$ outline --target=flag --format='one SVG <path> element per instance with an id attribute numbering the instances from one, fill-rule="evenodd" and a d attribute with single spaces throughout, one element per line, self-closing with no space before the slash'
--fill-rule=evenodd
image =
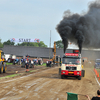
<path id="1" fill-rule="evenodd" d="M 67 92 L 67 100 L 78 100 L 78 95 L 76 94 Z"/>

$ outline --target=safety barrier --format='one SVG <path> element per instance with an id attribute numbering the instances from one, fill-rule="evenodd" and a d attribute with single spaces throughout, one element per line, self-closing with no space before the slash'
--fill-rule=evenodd
<path id="1" fill-rule="evenodd" d="M 99 72 L 94 68 L 94 71 L 96 75 L 99 79 L 100 80 Z"/>

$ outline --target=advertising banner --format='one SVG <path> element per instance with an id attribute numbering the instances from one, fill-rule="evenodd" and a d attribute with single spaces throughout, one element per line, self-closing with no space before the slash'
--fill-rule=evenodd
<path id="1" fill-rule="evenodd" d="M 22 38 L 16 39 L 17 38 L 13 38 L 9 40 L 12 42 L 38 42 L 39 44 L 40 40 L 41 39 L 36 39 L 38 38 L 34 39 L 25 38 L 27 39 Z"/>

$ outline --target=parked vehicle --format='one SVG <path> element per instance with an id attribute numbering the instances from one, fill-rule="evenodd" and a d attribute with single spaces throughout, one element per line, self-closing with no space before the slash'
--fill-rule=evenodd
<path id="1" fill-rule="evenodd" d="M 11 54 L 9 58 L 8 59 L 8 63 L 14 63 L 12 62 L 16 59 L 16 55 Z"/>
<path id="2" fill-rule="evenodd" d="M 21 60 L 19 59 L 14 59 L 13 61 L 13 65 L 17 64 L 20 65 L 21 65 Z"/>
<path id="3" fill-rule="evenodd" d="M 6 63 L 8 61 L 8 57 L 9 59 L 11 55 L 9 54 L 3 54 L 5 55 L 5 59 Z"/>
<path id="4" fill-rule="evenodd" d="M 100 68 L 100 59 L 96 59 L 95 62 L 95 63 L 94 67 L 98 69 Z"/>

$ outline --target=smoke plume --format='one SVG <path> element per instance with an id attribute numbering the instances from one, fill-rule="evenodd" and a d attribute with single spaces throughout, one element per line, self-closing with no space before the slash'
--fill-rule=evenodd
<path id="1" fill-rule="evenodd" d="M 82 14 L 73 14 L 68 10 L 64 12 L 64 16 L 63 18 L 57 26 L 56 28 L 62 39 L 62 41 L 64 45 L 64 54 L 66 50 L 66 49 L 68 46 L 68 41 L 69 41 L 77 45 L 78 45 L 80 53 L 81 53 L 82 47 L 87 48 L 100 48 L 100 0 L 96 0 L 95 2 L 91 2 L 91 4 L 89 4 L 88 11 L 84 14 L 80 15 Z"/>

